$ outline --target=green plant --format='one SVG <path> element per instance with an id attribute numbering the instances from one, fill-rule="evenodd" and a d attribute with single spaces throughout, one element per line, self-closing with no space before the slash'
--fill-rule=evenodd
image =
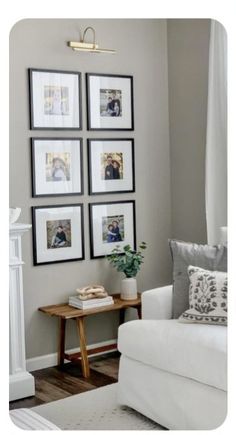
<path id="1" fill-rule="evenodd" d="M 111 255 L 107 256 L 107 258 L 111 265 L 117 269 L 117 271 L 122 272 L 126 275 L 127 278 L 135 277 L 139 271 L 144 258 L 143 252 L 147 247 L 146 241 L 139 244 L 138 250 L 132 250 L 130 245 L 125 245 L 122 249 L 117 246 L 112 251 Z"/>

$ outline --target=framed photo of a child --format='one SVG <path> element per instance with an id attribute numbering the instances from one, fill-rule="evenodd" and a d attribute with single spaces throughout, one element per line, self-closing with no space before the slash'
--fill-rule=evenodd
<path id="1" fill-rule="evenodd" d="M 80 130 L 82 128 L 81 101 L 81 74 L 78 72 L 63 71 L 55 70 L 29 69 L 30 99 L 30 119 L 31 129 L 62 129 L 71 130 L 76 129 Z"/>
<path id="2" fill-rule="evenodd" d="M 49 196 L 83 195 L 83 165 L 82 142 L 82 138 L 31 138 L 32 178 L 32 197 Z"/>
<path id="3" fill-rule="evenodd" d="M 104 74 L 86 73 L 87 105 L 87 118 L 88 130 L 134 130 L 133 97 L 133 77 L 131 76 L 108 74 Z"/>
<path id="4" fill-rule="evenodd" d="M 134 249 L 136 249 L 136 234 L 135 211 L 135 200 L 128 200 L 126 201 L 119 201 L 99 203 L 89 203 L 89 210 L 90 232 L 90 253 L 91 259 L 103 257 L 110 254 L 113 249 L 117 246 L 122 247 L 128 244 Z"/>
<path id="5" fill-rule="evenodd" d="M 128 139 L 122 138 L 120 139 L 88 139 L 88 158 L 89 166 L 88 170 L 89 178 L 89 195 L 116 193 L 135 192 L 135 175 L 134 152 L 134 139 Z"/>
<path id="6" fill-rule="evenodd" d="M 70 261 L 83 260 L 84 258 L 84 241 L 83 218 L 83 204 L 70 204 L 68 205 L 38 206 L 32 208 L 33 238 L 33 255 L 34 265 L 41 265 L 51 263 Z"/>

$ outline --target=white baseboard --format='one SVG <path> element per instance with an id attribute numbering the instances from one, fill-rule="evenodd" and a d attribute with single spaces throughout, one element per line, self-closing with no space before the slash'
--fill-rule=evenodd
<path id="1" fill-rule="evenodd" d="M 26 368 L 28 372 L 32 372 L 32 371 L 46 368 L 51 367 L 57 365 L 57 353 L 51 353 L 53 354 L 49 354 L 36 357 L 27 359 L 26 362 Z M 116 339 L 112 339 L 114 340 L 110 340 L 98 343 L 92 344 L 87 346 L 88 349 L 92 349 L 108 345 L 114 344 L 118 343 Z M 71 350 L 66 350 L 66 353 L 70 353 L 79 352 L 81 348 L 77 347 L 79 348 L 69 349 Z M 115 350 L 109 350 L 107 351 L 98 353 L 95 355 L 100 355 L 112 352 Z M 93 356 L 92 353 L 89 357 Z"/>
<path id="2" fill-rule="evenodd" d="M 35 382 L 34 378 L 31 374 L 26 371 L 23 371 L 9 376 L 9 399 L 10 401 L 17 400 L 21 398 L 32 396 L 35 394 Z"/>

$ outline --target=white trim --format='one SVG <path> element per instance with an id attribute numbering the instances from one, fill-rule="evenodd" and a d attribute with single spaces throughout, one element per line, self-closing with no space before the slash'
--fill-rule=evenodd
<path id="1" fill-rule="evenodd" d="M 27 359 L 26 362 L 26 367 L 27 371 L 32 372 L 32 371 L 46 368 L 51 367 L 57 365 L 57 353 L 51 353 L 53 354 L 49 354 L 36 357 Z M 91 344 L 87 346 L 87 349 L 93 349 L 95 348 L 118 343 L 117 342 L 117 339 L 111 339 L 113 340 L 109 340 L 97 343 Z M 70 353 L 79 352 L 81 348 L 77 347 L 79 348 L 69 349 L 71 350 L 66 350 L 66 353 Z M 96 356 L 101 355 L 113 352 L 115 350 L 108 350 L 95 354 Z M 92 356 L 94 355 L 89 355 L 89 359 Z M 68 362 L 70 361 L 66 361 L 66 363 Z"/>
<path id="2" fill-rule="evenodd" d="M 10 374 L 9 381 L 10 385 L 9 390 L 9 395 L 10 401 L 19 399 L 25 397 L 31 396 L 35 394 L 34 377 L 26 371 L 25 344 L 24 308 L 23 291 L 23 263 L 22 259 L 21 238 L 23 234 L 31 228 L 31 225 L 25 224 L 10 224 L 9 243 L 9 262 L 10 266 L 9 277 L 9 332 L 10 343 L 9 346 L 10 354 L 9 358 L 10 366 Z"/>
<path id="3" fill-rule="evenodd" d="M 31 230 L 32 225 L 31 224 L 13 223 L 14 224 L 9 224 L 9 231 L 10 235 L 14 235 L 16 234 L 17 236 L 23 234 L 21 233 L 27 232 L 30 228 Z"/>
<path id="4" fill-rule="evenodd" d="M 33 396 L 35 393 L 35 389 L 34 378 L 31 374 L 26 371 L 22 372 L 21 370 L 21 372 L 14 374 L 10 375 L 9 382 L 9 400 L 11 401 L 20 399 L 26 397 Z"/>

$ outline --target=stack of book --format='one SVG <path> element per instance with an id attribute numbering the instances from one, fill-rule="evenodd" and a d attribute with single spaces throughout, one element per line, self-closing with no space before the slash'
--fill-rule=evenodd
<path id="1" fill-rule="evenodd" d="M 108 296 L 103 298 L 94 298 L 86 300 L 82 300 L 77 296 L 70 296 L 69 299 L 69 305 L 76 308 L 81 309 L 90 309 L 98 307 L 101 307 L 114 304 L 114 301 L 112 296 Z"/>

